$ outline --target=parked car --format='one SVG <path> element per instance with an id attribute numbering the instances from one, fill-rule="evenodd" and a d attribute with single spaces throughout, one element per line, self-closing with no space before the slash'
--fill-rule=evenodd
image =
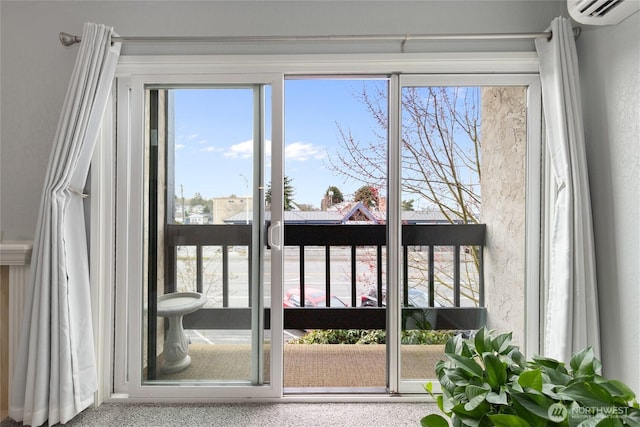
<path id="1" fill-rule="evenodd" d="M 305 307 L 311 308 L 314 307 L 326 307 L 326 295 L 325 291 L 311 287 L 305 287 Z M 286 291 L 283 301 L 283 305 L 285 308 L 290 307 L 300 307 L 300 288 L 291 288 Z M 338 297 L 331 295 L 330 298 L 330 307 L 346 307 L 347 305 Z"/>
<path id="2" fill-rule="evenodd" d="M 409 306 L 414 307 L 429 307 L 429 294 L 419 289 L 411 288 L 408 291 Z M 364 294 L 361 295 L 361 307 L 378 307 L 377 286 L 370 286 Z M 383 288 L 382 303 L 382 307 L 386 306 L 386 288 Z M 434 300 L 434 307 L 441 307 L 441 304 Z"/>

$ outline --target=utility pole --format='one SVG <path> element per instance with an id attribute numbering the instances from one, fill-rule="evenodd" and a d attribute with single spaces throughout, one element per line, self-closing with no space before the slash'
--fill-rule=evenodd
<path id="1" fill-rule="evenodd" d="M 185 202 L 184 195 L 183 186 L 181 183 L 180 187 L 181 195 L 182 204 L 181 202 L 182 216 L 183 220 L 183 224 L 186 224 L 185 207 Z"/>
<path id="2" fill-rule="evenodd" d="M 248 225 L 249 223 L 249 192 L 248 181 L 245 175 L 241 173 L 239 175 L 242 177 L 245 183 L 246 190 L 245 203 L 245 212 L 246 220 L 245 224 Z"/>

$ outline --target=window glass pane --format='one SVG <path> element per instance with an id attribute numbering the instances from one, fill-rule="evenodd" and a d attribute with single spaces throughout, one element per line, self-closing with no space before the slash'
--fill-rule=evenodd
<path id="1" fill-rule="evenodd" d="M 147 91 L 147 231 L 147 286 L 145 290 L 145 330 L 144 381 L 157 384 L 199 381 L 219 382 L 238 381 L 248 384 L 269 383 L 268 357 L 259 357 L 262 345 L 271 342 L 268 332 L 257 330 L 252 319 L 263 310 L 254 309 L 253 295 L 264 295 L 267 308 L 270 295 L 268 278 L 262 265 L 269 262 L 269 252 L 252 246 L 252 233 L 264 234 L 264 200 L 255 200 L 264 181 L 256 179 L 256 173 L 267 173 L 261 164 L 270 157 L 270 140 L 265 111 L 270 91 L 258 85 L 228 87 L 152 89 Z M 255 369 L 260 360 L 265 364 L 261 374 Z M 261 221 L 256 228 L 253 221 Z M 258 130 L 264 128 L 265 136 Z"/>
<path id="2" fill-rule="evenodd" d="M 508 283 L 510 293 L 514 288 L 524 292 L 524 266 L 520 265 L 506 276 L 505 272 L 524 258 L 525 221 L 524 202 L 525 188 L 524 171 L 526 147 L 526 87 L 448 87 L 408 86 L 401 89 L 401 166 L 404 286 L 401 358 L 401 380 L 435 379 L 434 363 L 443 357 L 443 345 L 452 333 L 471 334 L 475 327 L 471 310 L 492 303 L 492 315 L 512 317 L 498 302 L 506 291 L 498 288 Z M 482 285 L 491 276 L 493 292 L 489 293 Z M 429 361 L 416 370 L 414 362 L 418 358 Z M 511 236 L 497 245 L 496 237 L 505 234 Z M 477 242 L 476 234 L 487 232 L 486 247 L 484 237 Z M 467 310 L 449 311 L 444 317 L 444 308 L 463 308 Z"/>
<path id="3" fill-rule="evenodd" d="M 241 222 L 247 219 L 247 211 L 251 211 L 252 195 L 251 191 L 253 147 L 253 92 L 251 88 L 243 89 L 218 89 L 214 90 L 194 89 L 173 90 L 175 106 L 175 141 L 174 145 L 175 159 L 174 169 L 167 172 L 173 173 L 176 207 L 173 218 L 169 217 L 168 222 L 188 224 L 223 224 L 232 221 Z"/>
<path id="4" fill-rule="evenodd" d="M 285 81 L 285 235 L 290 237 L 286 242 L 284 261 L 284 310 L 309 310 L 297 328 L 284 331 L 291 339 L 285 344 L 284 361 L 284 387 L 289 388 L 376 388 L 383 391 L 387 383 L 385 329 L 375 329 L 365 315 L 359 323 L 353 320 L 367 301 L 374 300 L 379 286 L 386 288 L 386 229 L 387 153 L 388 149 L 387 124 L 388 81 L 384 79 L 299 78 Z M 353 327 L 340 326 L 330 329 L 314 326 L 327 307 L 351 311 L 334 317 L 352 320 Z M 318 369 L 320 375 L 310 375 L 300 370 Z M 382 311 L 380 319 L 384 320 L 384 304 L 374 306 Z M 356 345 L 355 342 L 380 344 L 375 346 Z M 348 361 L 349 371 L 347 376 L 343 368 Z"/>

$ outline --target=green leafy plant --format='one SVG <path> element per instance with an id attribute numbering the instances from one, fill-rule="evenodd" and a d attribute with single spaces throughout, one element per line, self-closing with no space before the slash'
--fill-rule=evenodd
<path id="1" fill-rule="evenodd" d="M 454 332 L 447 330 L 431 330 L 418 329 L 414 330 L 402 330 L 401 343 L 404 344 L 427 345 L 439 345 L 446 344 L 446 342 L 454 336 Z"/>
<path id="2" fill-rule="evenodd" d="M 385 335 L 383 330 L 367 330 L 345 329 L 330 329 L 328 330 L 313 330 L 309 331 L 299 338 L 287 341 L 290 344 L 381 344 L 385 343 Z"/>
<path id="3" fill-rule="evenodd" d="M 330 330 L 313 330 L 298 338 L 290 340 L 287 343 L 294 344 L 386 344 L 386 335 L 384 330 L 365 330 L 343 329 L 332 329 Z M 451 331 L 429 330 L 402 330 L 402 344 L 410 344 L 429 345 L 444 344 L 454 335 Z"/>
<path id="4" fill-rule="evenodd" d="M 458 335 L 449 340 L 445 346 L 446 361 L 439 361 L 435 368 L 443 393 L 435 397 L 440 409 L 450 420 L 453 426 L 507 426 L 511 427 L 574 426 L 586 427 L 631 426 L 640 426 L 640 410 L 633 391 L 620 381 L 606 379 L 600 375 L 601 363 L 595 357 L 592 348 L 587 348 L 573 355 L 568 368 L 557 360 L 536 356 L 528 362 L 517 346 L 511 345 L 512 333 L 497 335 L 483 328 L 479 330 L 473 339 L 466 339 Z M 438 414 L 431 414 L 420 420 L 423 427 L 443 427 L 449 425 L 448 419 Z M 424 388 L 433 395 L 433 383 L 427 383 Z"/>

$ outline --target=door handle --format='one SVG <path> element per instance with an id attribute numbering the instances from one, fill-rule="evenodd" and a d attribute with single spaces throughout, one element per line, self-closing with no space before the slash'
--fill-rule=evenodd
<path id="1" fill-rule="evenodd" d="M 281 241 L 277 244 L 275 243 L 274 238 L 274 234 L 275 230 L 281 227 L 282 225 L 281 221 L 276 221 L 275 223 L 270 226 L 268 236 L 268 242 L 269 246 L 278 250 L 282 249 Z"/>

